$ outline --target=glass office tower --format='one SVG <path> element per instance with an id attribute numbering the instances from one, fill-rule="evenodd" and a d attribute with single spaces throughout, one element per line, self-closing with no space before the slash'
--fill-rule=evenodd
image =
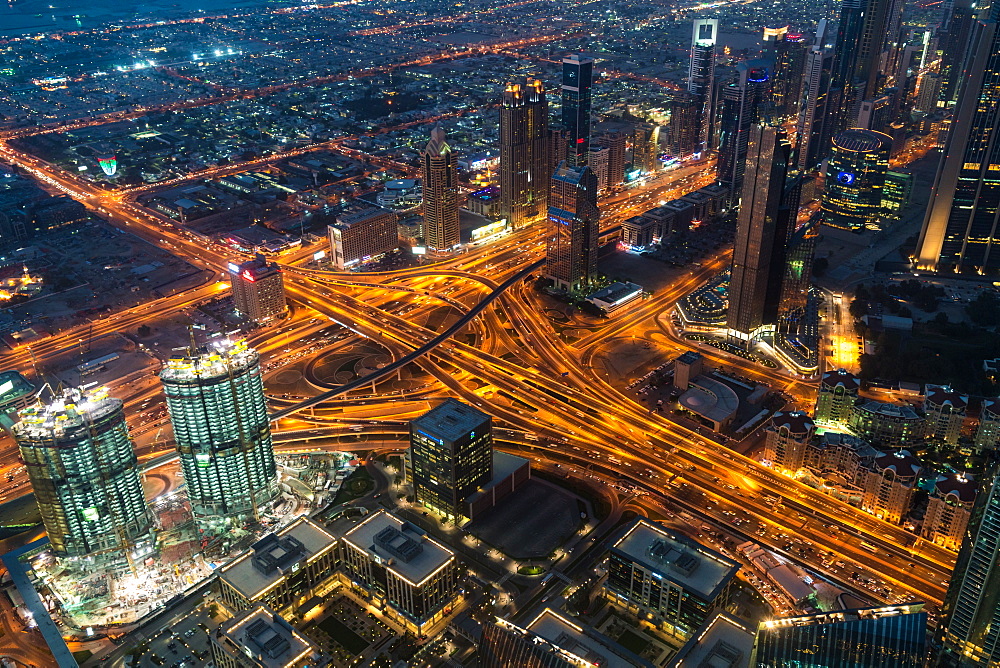
<path id="1" fill-rule="evenodd" d="M 583 291 L 590 285 L 596 273 L 599 236 L 600 213 L 597 206 L 598 181 L 596 176 L 588 166 L 574 168 L 564 161 L 552 176 L 548 215 L 548 226 L 544 275 L 553 280 L 557 287 L 569 291 Z"/>
<path id="2" fill-rule="evenodd" d="M 822 224 L 842 229 L 857 230 L 879 227 L 883 216 L 882 200 L 892 141 L 888 135 L 870 130 L 857 128 L 842 132 L 834 139 L 828 164 L 822 201 Z"/>
<path id="3" fill-rule="evenodd" d="M 565 158 L 572 167 L 579 167 L 587 164 L 590 148 L 590 124 L 593 77 L 593 60 L 576 54 L 563 58 L 563 70 L 561 90 L 562 116 L 562 127 L 568 134 L 568 144 Z"/>
<path id="4" fill-rule="evenodd" d="M 162 381 L 192 510 L 199 523 L 211 527 L 259 519 L 261 512 L 278 494 L 276 467 L 258 354 L 241 341 L 219 340 L 202 349 L 170 359 L 160 375 Z"/>
<path id="5" fill-rule="evenodd" d="M 548 108 L 543 82 L 529 79 L 526 83 L 509 83 L 503 93 L 500 115 L 500 160 L 499 171 L 501 212 L 512 229 L 520 229 L 531 224 L 543 222 L 547 215 L 550 176 L 552 171 L 548 154 Z"/>
<path id="6" fill-rule="evenodd" d="M 751 668 L 867 668 L 878 666 L 897 668 L 922 668 L 925 660 L 927 615 L 922 611 L 923 603 L 854 610 L 848 610 L 763 621 L 759 627 L 750 664 Z"/>
<path id="7" fill-rule="evenodd" d="M 412 483 L 417 501 L 453 517 L 463 516 L 463 504 L 469 497 L 493 479 L 493 453 L 492 418 L 487 414 L 453 399 L 449 399 L 410 423 L 410 440 L 409 463 Z"/>
<path id="8" fill-rule="evenodd" d="M 153 518 L 148 509 L 141 484 L 138 462 L 125 421 L 123 401 L 108 397 L 105 388 L 86 390 L 71 388 L 56 395 L 47 403 L 41 403 L 21 410 L 13 432 L 26 468 L 53 551 L 60 557 L 81 557 L 98 554 L 110 559 L 140 555 L 151 550 L 153 543 Z"/>

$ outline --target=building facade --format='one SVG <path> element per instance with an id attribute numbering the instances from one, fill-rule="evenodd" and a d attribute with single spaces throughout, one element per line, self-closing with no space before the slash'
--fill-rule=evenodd
<path id="1" fill-rule="evenodd" d="M 855 375 L 842 369 L 823 372 L 820 383 L 815 410 L 815 419 L 818 423 L 827 425 L 836 424 L 847 424 L 850 419 L 853 407 L 859 396 L 860 382 Z"/>
<path id="2" fill-rule="evenodd" d="M 697 120 L 696 151 L 704 152 L 709 149 L 713 132 L 714 102 L 713 98 L 715 87 L 716 44 L 718 29 L 718 19 L 695 19 L 693 25 L 687 90 L 695 97 Z"/>
<path id="3" fill-rule="evenodd" d="M 381 510 L 369 516 L 343 536 L 343 565 L 353 589 L 410 632 L 420 635 L 451 612 L 458 598 L 458 564 L 453 552 L 413 525 Z"/>
<path id="4" fill-rule="evenodd" d="M 923 409 L 927 422 L 925 437 L 941 443 L 952 445 L 957 444 L 966 415 L 966 411 L 968 404 L 968 396 L 954 391 L 951 387 L 931 384 L 926 384 L 925 389 L 925 395 Z"/>
<path id="5" fill-rule="evenodd" d="M 493 478 L 493 451 L 492 418 L 486 413 L 453 399 L 449 399 L 410 423 L 410 442 L 409 459 L 410 477 L 417 501 L 454 518 L 462 516 L 464 503 L 478 491 L 486 486 Z"/>
<path id="6" fill-rule="evenodd" d="M 854 128 L 841 133 L 834 138 L 828 163 L 821 208 L 823 224 L 848 230 L 859 230 L 879 227 L 883 215 L 882 200 L 892 140 L 888 135 L 866 129 Z"/>
<path id="7" fill-rule="evenodd" d="M 975 447 L 978 452 L 982 452 L 986 450 L 997 449 L 1000 444 L 1000 399 L 994 398 L 988 398 L 983 400 L 980 412 L 979 422 L 974 441 Z"/>
<path id="8" fill-rule="evenodd" d="M 577 54 L 573 54 L 564 58 L 562 62 L 561 111 L 562 128 L 567 132 L 567 141 L 566 154 L 560 158 L 566 160 L 569 166 L 578 168 L 586 165 L 589 155 L 590 143 L 591 110 L 594 60 Z"/>
<path id="9" fill-rule="evenodd" d="M 849 421 L 850 429 L 879 448 L 901 448 L 921 440 L 924 436 L 926 422 L 924 416 L 918 413 L 910 405 L 899 405 L 870 401 L 856 402 L 852 407 Z"/>
<path id="10" fill-rule="evenodd" d="M 429 248 L 441 251 L 450 250 L 460 243 L 460 234 L 457 167 L 455 154 L 445 140 L 445 132 L 439 125 L 431 131 L 431 138 L 421 155 L 423 171 L 423 183 L 422 187 L 425 242 Z"/>
<path id="11" fill-rule="evenodd" d="M 204 525 L 239 523 L 247 519 L 258 520 L 261 512 L 278 494 L 277 473 L 258 353 L 241 341 L 218 340 L 205 348 L 172 358 L 160 373 L 188 495 L 195 518 Z"/>
<path id="12" fill-rule="evenodd" d="M 570 291 L 581 291 L 588 287 L 596 274 L 600 215 L 597 205 L 597 178 L 587 166 L 575 168 L 563 162 L 553 175 L 548 214 L 548 231 L 546 243 L 546 260 L 544 275 L 553 280 L 557 287 Z"/>
<path id="13" fill-rule="evenodd" d="M 967 60 L 955 75 L 963 78 L 959 91 L 951 126 L 939 164 L 914 259 L 919 269 L 939 271 L 994 273 L 1000 268 L 998 217 L 1000 213 L 1000 124 L 1000 101 L 994 93 L 1000 74 L 1000 31 L 997 20 L 1000 4 L 992 3 L 983 7 L 970 35 Z"/>
<path id="14" fill-rule="evenodd" d="M 783 131 L 774 127 L 757 125 L 752 128 L 747 155 L 748 177 L 745 181 L 739 210 L 730 281 L 727 326 L 732 334 L 741 339 L 752 340 L 762 326 L 776 323 L 780 298 L 786 246 L 790 232 L 791 216 L 784 199 L 790 148 Z"/>
<path id="15" fill-rule="evenodd" d="M 738 63 L 735 78 L 720 89 L 718 102 L 719 112 L 717 182 L 728 188 L 734 198 L 743 193 L 743 182 L 748 162 L 748 147 L 754 127 L 761 120 L 759 112 L 762 102 L 768 99 L 771 73 L 769 62 L 757 59 Z"/>
<path id="16" fill-rule="evenodd" d="M 398 248 L 399 242 L 397 223 L 398 215 L 391 211 L 376 207 L 367 207 L 360 210 L 339 215 L 335 224 L 328 226 L 328 236 L 331 252 L 331 261 L 334 267 L 341 271 L 352 267 L 362 262 L 377 258 Z"/>
<path id="17" fill-rule="evenodd" d="M 633 521 L 609 550 L 608 575 L 604 587 L 609 600 L 672 635 L 687 639 L 717 610 L 728 605 L 730 586 L 739 568 L 738 564 L 684 536 L 672 532 L 643 518 Z"/>
<path id="18" fill-rule="evenodd" d="M 976 496 L 977 483 L 968 474 L 951 474 L 947 476 L 940 476 L 935 483 L 934 491 L 930 494 L 921 530 L 921 536 L 930 541 L 947 549 L 957 552 L 962 544 Z"/>
<path id="19" fill-rule="evenodd" d="M 500 112 L 500 163 L 499 170 L 501 215 L 506 218 L 513 230 L 544 221 L 547 216 L 550 177 L 552 170 L 548 153 L 548 108 L 543 82 L 530 79 L 523 84 L 517 83 L 508 84 L 503 93 Z"/>
<path id="20" fill-rule="evenodd" d="M 812 440 L 815 434 L 815 425 L 806 413 L 800 411 L 775 413 L 765 433 L 764 459 L 776 468 L 793 475 L 807 464 Z"/>
<path id="21" fill-rule="evenodd" d="M 256 259 L 238 264 L 230 263 L 228 267 L 231 277 L 233 296 L 236 310 L 249 320 L 260 323 L 267 322 L 283 315 L 286 310 L 286 301 L 282 273 L 277 264 L 267 262 L 263 255 L 257 254 Z"/>
<path id="22" fill-rule="evenodd" d="M 108 397 L 105 389 L 86 390 L 71 388 L 54 395 L 50 401 L 22 409 L 13 431 L 53 552 L 60 557 L 95 557 L 103 561 L 125 561 L 152 551 L 154 522 L 143 493 L 138 462 L 125 420 L 124 405 L 121 400 Z"/>
<path id="23" fill-rule="evenodd" d="M 921 603 L 856 610 L 846 610 L 770 620 L 760 623 L 750 664 L 754 668 L 830 668 L 834 666 L 892 666 L 900 668 L 923 668 L 926 651 L 926 634 L 927 616 Z"/>
<path id="24" fill-rule="evenodd" d="M 916 487 L 921 467 L 919 460 L 903 450 L 892 453 L 884 453 L 873 460 L 866 471 L 862 482 L 863 490 L 861 505 L 863 510 L 890 523 L 899 524 L 908 514 L 912 497 Z"/>

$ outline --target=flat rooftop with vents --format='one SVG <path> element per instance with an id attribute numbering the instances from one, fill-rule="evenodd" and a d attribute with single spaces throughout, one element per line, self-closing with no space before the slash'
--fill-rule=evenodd
<path id="1" fill-rule="evenodd" d="M 242 666 L 253 665 L 262 668 L 299 668 L 326 665 L 318 648 L 307 638 L 296 630 L 275 612 L 263 605 L 258 605 L 223 624 L 212 638 L 213 656 L 216 666 Z"/>
<path id="2" fill-rule="evenodd" d="M 422 431 L 426 435 L 450 442 L 461 439 L 490 421 L 489 415 L 473 407 L 451 398 L 411 422 L 412 428 L 418 431 Z"/>
<path id="3" fill-rule="evenodd" d="M 687 590 L 699 594 L 704 600 L 714 600 L 739 570 L 738 564 L 686 537 L 659 527 L 643 519 L 638 519 L 613 548 L 631 561 Z"/>
<path id="4" fill-rule="evenodd" d="M 269 534 L 252 545 L 249 550 L 221 568 L 220 578 L 252 602 L 259 594 L 309 558 L 332 549 L 336 543 L 336 538 L 307 518 L 300 518 L 277 534 Z"/>
<path id="5" fill-rule="evenodd" d="M 426 535 L 421 529 L 382 510 L 371 515 L 363 522 L 346 533 L 343 540 L 385 566 L 386 569 L 414 585 L 418 585 L 454 559 L 454 555 L 450 550 Z"/>

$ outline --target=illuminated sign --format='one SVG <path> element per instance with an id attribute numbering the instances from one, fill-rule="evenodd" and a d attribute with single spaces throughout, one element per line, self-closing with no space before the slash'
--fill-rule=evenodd
<path id="1" fill-rule="evenodd" d="M 857 177 L 852 173 L 846 172 L 839 172 L 837 176 L 837 180 L 841 183 L 846 185 L 850 185 L 854 183 Z"/>
<path id="2" fill-rule="evenodd" d="M 9 380 L 4 382 L 0 386 L 0 395 L 4 395 L 11 391 L 14 386 L 14 382 Z"/>
<path id="3" fill-rule="evenodd" d="M 96 521 L 99 519 L 100 515 L 96 507 L 91 507 L 83 510 L 82 514 L 85 520 L 90 521 Z"/>
<path id="4" fill-rule="evenodd" d="M 238 274 L 240 271 L 239 267 L 237 264 L 230 262 L 227 266 L 229 272 L 233 274 Z"/>
<path id="5" fill-rule="evenodd" d="M 321 250 L 313 254 L 313 260 L 318 262 L 326 257 L 326 251 L 322 250 Z"/>
<path id="6" fill-rule="evenodd" d="M 585 142 L 585 138 L 581 137 L 580 139 L 579 137 L 576 143 L 578 144 L 581 144 Z"/>
<path id="7" fill-rule="evenodd" d="M 249 270 L 245 270 L 242 274 L 242 277 L 246 280 L 251 281 L 249 282 L 254 282 L 255 280 L 253 276 Z"/>
<path id="8" fill-rule="evenodd" d="M 107 176 L 112 176 L 116 174 L 117 170 L 117 162 L 115 154 L 110 156 L 103 156 L 98 158 L 98 162 L 101 168 Z"/>
<path id="9" fill-rule="evenodd" d="M 411 250 L 412 254 L 417 255 L 426 255 L 426 247 L 420 246 L 414 246 Z"/>
<path id="10" fill-rule="evenodd" d="M 478 241 L 503 232 L 506 228 L 506 221 L 504 220 L 484 225 L 471 231 L 471 241 Z"/>

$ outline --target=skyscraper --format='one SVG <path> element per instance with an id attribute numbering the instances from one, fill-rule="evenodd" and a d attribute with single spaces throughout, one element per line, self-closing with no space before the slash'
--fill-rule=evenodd
<path id="1" fill-rule="evenodd" d="M 597 135 L 593 141 L 599 146 L 608 148 L 608 187 L 618 187 L 624 182 L 626 149 L 628 137 L 624 132 L 607 132 Z"/>
<path id="2" fill-rule="evenodd" d="M 784 267 L 785 249 L 790 232 L 791 214 L 785 201 L 786 179 L 791 149 L 784 132 L 780 128 L 764 125 L 754 125 L 751 131 L 746 164 L 747 178 L 744 183 L 737 224 L 730 283 L 727 326 L 736 337 L 750 340 L 763 325 L 776 323 Z"/>
<path id="3" fill-rule="evenodd" d="M 687 91 L 694 95 L 697 103 L 697 112 L 699 127 L 697 143 L 697 150 L 704 151 L 709 149 L 713 133 L 714 103 L 713 96 L 715 88 L 715 47 L 718 29 L 718 19 L 694 19 L 693 26 Z"/>
<path id="4" fill-rule="evenodd" d="M 802 89 L 805 52 L 800 35 L 789 33 L 788 26 L 777 28 L 764 28 L 763 41 L 763 59 L 773 64 L 773 70 L 770 94 L 772 112 L 776 120 L 789 121 L 797 117 Z"/>
<path id="5" fill-rule="evenodd" d="M 552 176 L 549 204 L 545 275 L 553 280 L 557 287 L 571 291 L 583 290 L 589 285 L 596 273 L 600 215 L 597 205 L 597 178 L 587 166 L 574 168 L 564 161 Z"/>
<path id="6" fill-rule="evenodd" d="M 975 3 L 971 0 L 951 0 L 950 9 L 946 12 L 942 26 L 940 71 L 942 82 L 939 99 L 947 107 L 952 107 L 957 100 L 966 60 L 970 54 L 969 46 L 976 23 Z"/>
<path id="7" fill-rule="evenodd" d="M 997 22 L 1000 2 L 985 8 L 974 29 L 964 78 L 958 96 L 951 128 L 938 167 L 927 212 L 916 250 L 916 262 L 919 268 L 929 270 L 971 271 L 993 273 L 1000 269 L 1000 230 L 997 225 L 1000 214 L 1000 101 L 995 93 L 1000 74 L 1000 33 Z"/>
<path id="8" fill-rule="evenodd" d="M 1000 624 L 996 621 L 1000 610 L 1000 564 L 997 559 L 1000 549 L 1000 472 L 994 451 L 988 471 L 980 480 L 980 485 L 944 602 L 934 639 L 934 652 L 938 659 L 929 665 L 951 668 L 992 668 L 1000 663 Z"/>
<path id="9" fill-rule="evenodd" d="M 740 194 L 747 161 L 747 147 L 753 125 L 758 122 L 761 103 L 765 101 L 770 87 L 770 63 L 759 59 L 739 63 L 736 77 L 719 91 L 719 140 L 717 170 L 717 181 L 728 188 L 734 200 Z"/>
<path id="10" fill-rule="evenodd" d="M 228 267 L 232 278 L 232 288 L 236 310 L 251 321 L 262 323 L 278 317 L 286 311 L 286 301 L 281 270 L 276 263 L 270 263 L 259 253 L 255 259 L 238 264 L 230 262 Z"/>
<path id="11" fill-rule="evenodd" d="M 130 556 L 131 551 L 151 549 L 153 541 L 153 519 L 148 509 L 141 484 L 138 462 L 125 421 L 123 401 L 108 397 L 105 388 L 86 390 L 71 388 L 58 393 L 47 403 L 41 403 L 19 410 L 20 420 L 12 430 L 25 466 L 53 552 L 62 557 L 80 557 L 100 553 L 109 560 Z"/>
<path id="12" fill-rule="evenodd" d="M 859 230 L 878 226 L 883 211 L 882 206 L 883 192 L 892 141 L 888 135 L 867 129 L 855 128 L 841 133 L 834 139 L 828 164 L 821 209 L 823 224 L 842 229 Z"/>
<path id="13" fill-rule="evenodd" d="M 797 165 L 800 170 L 809 170 L 814 168 L 826 157 L 833 125 L 831 102 L 832 69 L 834 64 L 834 53 L 824 46 L 827 30 L 826 20 L 821 20 L 816 32 L 815 43 L 807 52 L 803 75 L 802 97 L 797 129 Z"/>
<path id="14" fill-rule="evenodd" d="M 489 483 L 493 476 L 493 452 L 492 419 L 489 415 L 453 399 L 449 399 L 410 423 L 410 438 L 409 465 L 412 484 L 417 501 L 451 516 L 463 516 L 464 502 L 480 488 Z"/>
<path id="15" fill-rule="evenodd" d="M 688 92 L 678 92 L 671 95 L 668 105 L 670 110 L 670 117 L 666 131 L 666 150 L 670 156 L 681 158 L 691 155 L 700 149 L 701 123 L 701 103 L 698 97 Z"/>
<path id="16" fill-rule="evenodd" d="M 548 110 L 544 87 L 541 81 L 529 80 L 524 84 L 509 84 L 504 90 L 500 112 L 500 163 L 499 170 L 501 215 L 505 217 L 513 230 L 546 220 L 551 170 L 548 154 Z"/>
<path id="17" fill-rule="evenodd" d="M 193 514 L 200 523 L 211 526 L 241 521 L 246 518 L 259 519 L 260 513 L 278 494 L 276 467 L 258 354 L 241 341 L 219 340 L 206 347 L 170 359 L 160 374 Z"/>
<path id="18" fill-rule="evenodd" d="M 751 668 L 816 668 L 876 666 L 892 666 L 896 668 L 922 668 L 925 655 L 927 614 L 922 611 L 923 602 L 903 605 L 853 610 L 846 610 L 770 620 L 760 623 L 750 664 Z"/>
<path id="19" fill-rule="evenodd" d="M 568 134 L 568 144 L 565 158 L 571 167 L 586 166 L 589 153 L 590 138 L 591 104 L 593 77 L 593 59 L 574 54 L 563 59 L 562 83 L 561 87 L 562 125 Z"/>
<path id="20" fill-rule="evenodd" d="M 422 154 L 423 174 L 422 190 L 423 194 L 424 232 L 426 245 L 437 250 L 448 250 L 460 243 L 459 207 L 458 202 L 458 181 L 455 154 L 445 140 L 445 132 L 439 125 L 431 131 L 431 139 Z"/>

